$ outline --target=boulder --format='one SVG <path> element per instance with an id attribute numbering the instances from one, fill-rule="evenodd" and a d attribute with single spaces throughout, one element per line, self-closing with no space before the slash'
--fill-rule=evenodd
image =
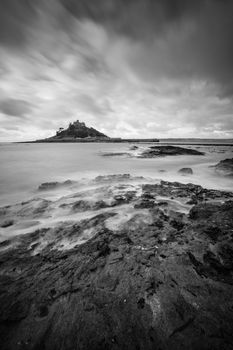
<path id="1" fill-rule="evenodd" d="M 1 223 L 1 227 L 4 228 L 6 228 L 13 225 L 14 224 L 14 220 L 10 219 L 8 220 L 6 220 Z"/>
<path id="2" fill-rule="evenodd" d="M 217 164 L 215 166 L 216 171 L 221 174 L 228 176 L 233 176 L 233 158 L 229 159 L 222 160 Z"/>
<path id="3" fill-rule="evenodd" d="M 69 180 L 64 181 L 66 182 L 50 182 L 42 183 L 38 188 L 39 191 L 53 190 L 61 187 L 66 187 L 71 185 L 75 183 L 76 182 Z"/>
<path id="4" fill-rule="evenodd" d="M 179 169 L 179 171 L 178 172 L 185 175 L 192 175 L 193 173 L 193 172 L 192 168 L 190 168 L 186 167 L 188 168 L 183 168 Z"/>

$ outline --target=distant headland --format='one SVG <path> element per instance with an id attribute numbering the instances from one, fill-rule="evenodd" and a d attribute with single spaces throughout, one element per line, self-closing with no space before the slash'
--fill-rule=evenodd
<path id="1" fill-rule="evenodd" d="M 85 123 L 78 120 L 69 124 L 67 129 L 60 127 L 55 136 L 30 142 L 42 143 L 45 142 L 83 142 L 120 142 L 118 143 L 125 142 L 159 142 L 159 140 L 155 138 L 151 139 L 133 139 L 113 138 L 109 137 L 97 130 L 92 127 L 87 127 Z"/>

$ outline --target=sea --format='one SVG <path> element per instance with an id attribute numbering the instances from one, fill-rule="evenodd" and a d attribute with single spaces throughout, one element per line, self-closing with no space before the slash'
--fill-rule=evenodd
<path id="1" fill-rule="evenodd" d="M 129 174 L 157 180 L 177 181 L 185 183 L 191 182 L 209 188 L 233 191 L 233 178 L 218 174 L 213 166 L 221 160 L 228 158 L 233 158 L 233 146 L 229 144 L 213 140 L 208 142 L 199 140 L 195 142 L 187 140 L 181 140 L 175 143 L 184 147 L 196 149 L 206 153 L 202 156 L 171 156 L 149 159 L 145 159 L 130 157 L 126 155 L 118 156 L 103 156 L 107 153 L 127 153 L 132 145 L 136 145 L 142 150 L 156 144 L 143 143 L 145 144 L 119 143 L 0 143 L 0 206 L 5 206 L 38 196 L 38 186 L 42 183 L 47 182 L 71 180 L 90 179 L 99 175 L 120 174 Z M 193 175 L 181 175 L 178 170 L 184 167 L 191 167 L 193 170 Z M 163 144 L 167 143 L 171 144 L 171 141 L 165 140 Z"/>

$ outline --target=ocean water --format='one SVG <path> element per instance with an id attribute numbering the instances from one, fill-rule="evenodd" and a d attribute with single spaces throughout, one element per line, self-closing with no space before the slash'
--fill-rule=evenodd
<path id="1" fill-rule="evenodd" d="M 96 143 L 84 144 L 80 143 L 32 144 L 14 144 L 6 143 L 0 145 L 0 205 L 2 206 L 15 203 L 39 195 L 36 191 L 39 185 L 44 182 L 54 181 L 77 180 L 84 178 L 92 178 L 99 175 L 128 173 L 132 175 L 138 175 L 154 179 L 162 179 L 170 181 L 190 182 L 201 185 L 207 188 L 212 188 L 233 191 L 233 179 L 217 174 L 213 167 L 220 159 L 233 158 L 233 147 L 228 145 L 216 146 L 203 145 L 205 146 L 191 145 L 185 146 L 205 152 L 205 156 L 170 156 L 161 158 L 147 159 L 130 158 L 125 156 L 115 157 L 106 157 L 102 155 L 107 152 L 128 152 L 132 144 L 125 143 L 120 144 L 114 143 Z M 194 174 L 189 176 L 184 176 L 178 173 L 178 170 L 183 167 L 192 167 Z M 139 149 L 147 148 L 151 144 L 139 144 Z"/>

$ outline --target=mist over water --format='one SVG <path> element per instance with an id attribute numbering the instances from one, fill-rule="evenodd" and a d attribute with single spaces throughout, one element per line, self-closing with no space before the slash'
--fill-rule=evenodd
<path id="1" fill-rule="evenodd" d="M 207 188 L 212 188 L 233 191 L 233 179 L 217 174 L 211 166 L 216 164 L 220 160 L 233 157 L 233 148 L 230 146 L 188 146 L 199 150 L 205 152 L 205 156 L 172 156 L 149 159 L 130 158 L 126 156 L 112 157 L 104 157 L 103 154 L 107 152 L 128 152 L 131 144 L 93 144 L 71 143 L 63 144 L 1 144 L 0 149 L 0 162 L 1 166 L 0 179 L 0 205 L 2 206 L 18 202 L 29 198 L 41 196 L 36 190 L 41 183 L 53 181 L 77 180 L 87 178 L 93 178 L 99 175 L 128 173 L 154 179 L 161 179 L 171 181 L 177 181 L 185 183 L 191 182 Z M 178 170 L 183 167 L 191 167 L 193 170 L 193 175 L 184 176 L 178 173 Z M 147 148 L 150 144 L 139 144 L 139 148 Z"/>

